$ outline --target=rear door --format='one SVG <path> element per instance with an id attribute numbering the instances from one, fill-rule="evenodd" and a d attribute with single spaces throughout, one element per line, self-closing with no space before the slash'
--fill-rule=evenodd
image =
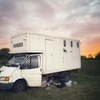
<path id="1" fill-rule="evenodd" d="M 22 74 L 21 74 L 24 79 L 26 79 L 29 86 L 41 86 L 41 81 L 42 73 L 42 69 L 41 71 L 42 66 L 41 62 L 42 58 L 41 55 L 32 55 L 28 58 L 27 59 L 24 63 L 24 64 L 20 66 L 23 66 L 23 69 L 21 70 Z"/>

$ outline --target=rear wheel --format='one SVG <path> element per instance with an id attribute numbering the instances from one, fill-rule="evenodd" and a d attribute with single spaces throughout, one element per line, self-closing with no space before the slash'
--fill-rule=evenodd
<path id="1" fill-rule="evenodd" d="M 22 92 L 26 89 L 26 82 L 23 80 L 19 80 L 15 82 L 12 89 L 13 89 L 13 91 L 17 93 Z"/>

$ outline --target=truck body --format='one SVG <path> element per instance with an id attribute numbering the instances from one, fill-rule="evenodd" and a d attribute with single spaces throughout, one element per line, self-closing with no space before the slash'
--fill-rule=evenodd
<path id="1" fill-rule="evenodd" d="M 11 49 L 10 53 L 15 54 L 16 54 L 7 64 L 0 69 L 0 87 L 5 88 L 12 88 L 17 92 L 21 91 L 23 87 L 19 86 L 21 88 L 19 88 L 15 90 L 17 84 L 22 83 L 26 86 L 26 85 L 32 87 L 41 86 L 42 82 L 43 75 L 51 75 L 56 73 L 70 71 L 81 68 L 80 53 L 80 42 L 79 40 L 67 39 L 68 38 L 55 37 L 43 35 L 31 33 L 23 33 L 25 34 L 18 35 L 11 38 Z"/>

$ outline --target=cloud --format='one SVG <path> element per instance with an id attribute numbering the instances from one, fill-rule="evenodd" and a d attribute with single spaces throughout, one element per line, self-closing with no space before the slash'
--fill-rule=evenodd
<path id="1" fill-rule="evenodd" d="M 51 19 L 54 15 L 55 13 L 53 7 L 45 0 L 40 1 L 42 0 L 33 0 L 32 3 L 33 5 L 34 3 L 35 7 L 36 13 L 35 11 L 36 15 L 38 15 L 40 17 L 44 18 L 42 19 L 48 18 L 46 19 Z"/>
<path id="2" fill-rule="evenodd" d="M 95 38 L 96 39 L 99 35 L 100 37 L 100 0 L 0 0 L 0 35 L 1 33 L 0 40 L 0 44 L 2 44 L 5 37 L 7 40 L 6 35 L 8 38 L 8 39 L 13 35 L 20 33 L 29 32 L 42 33 L 55 35 L 59 35 L 65 37 L 73 38 L 82 40 L 82 42 L 86 41 L 90 41 L 90 40 Z"/>

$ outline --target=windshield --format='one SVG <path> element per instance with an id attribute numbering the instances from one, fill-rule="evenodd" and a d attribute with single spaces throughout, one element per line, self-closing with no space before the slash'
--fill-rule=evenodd
<path id="1" fill-rule="evenodd" d="M 16 56 L 12 58 L 6 65 L 6 66 L 11 67 L 18 67 L 24 59 L 26 56 Z"/>

